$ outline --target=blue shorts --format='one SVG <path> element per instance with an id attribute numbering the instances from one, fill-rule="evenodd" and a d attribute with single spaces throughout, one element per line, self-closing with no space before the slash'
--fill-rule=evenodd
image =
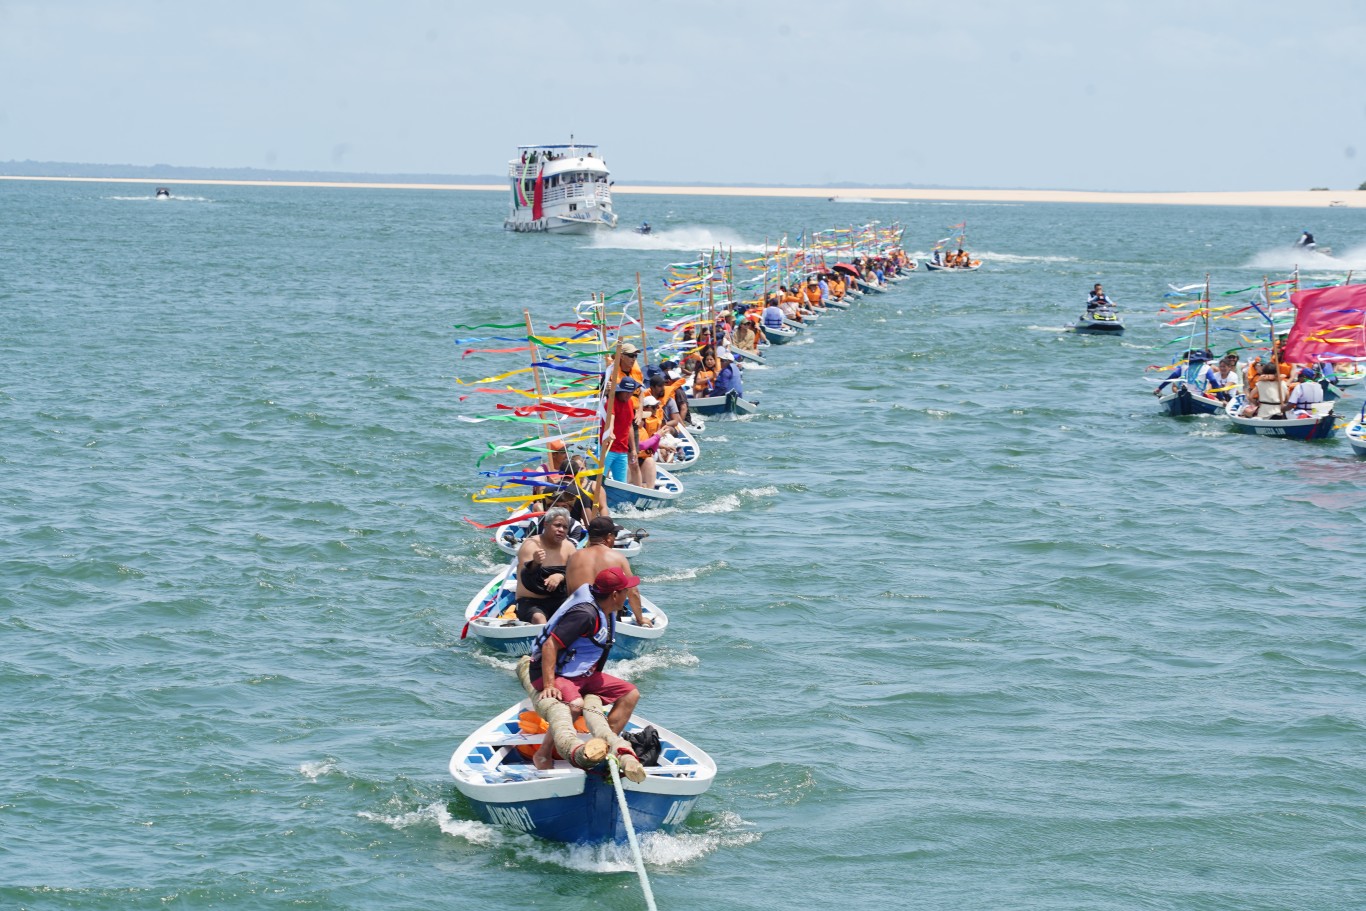
<path id="1" fill-rule="evenodd" d="M 625 482 L 629 480 L 628 466 L 629 462 L 629 454 L 609 451 L 605 456 L 604 465 L 604 471 L 607 477 L 614 480 Z"/>

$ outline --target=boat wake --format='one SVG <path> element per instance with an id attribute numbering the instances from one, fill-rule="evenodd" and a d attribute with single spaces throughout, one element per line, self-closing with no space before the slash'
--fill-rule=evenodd
<path id="1" fill-rule="evenodd" d="M 983 252 L 979 253 L 973 252 L 973 257 L 978 258 L 986 262 L 1015 263 L 1072 263 L 1080 261 L 1076 256 L 1029 256 L 1004 253 Z"/>
<path id="2" fill-rule="evenodd" d="M 649 653 L 636 658 L 609 662 L 610 673 L 627 681 L 632 681 L 652 672 L 673 667 L 696 667 L 700 665 L 700 660 L 697 656 L 684 652 L 672 652 L 666 650 Z"/>
<path id="3" fill-rule="evenodd" d="M 173 202 L 210 202 L 214 200 L 204 197 L 175 195 L 168 197 L 157 197 L 153 195 L 143 195 L 139 196 L 111 196 L 102 198 L 114 201 L 129 201 L 146 202 L 150 201 Z"/>
<path id="4" fill-rule="evenodd" d="M 700 577 L 725 568 L 729 565 L 723 560 L 697 567 L 667 572 L 655 575 L 642 576 L 644 582 L 652 584 L 657 583 L 694 580 Z"/>
<path id="5" fill-rule="evenodd" d="M 531 836 L 481 822 L 454 818 L 444 802 L 436 802 L 415 811 L 390 815 L 360 811 L 359 818 L 401 829 L 416 825 L 435 826 L 444 834 L 480 847 L 492 847 L 510 852 L 523 860 L 549 864 L 575 871 L 591 873 L 622 873 L 636 870 L 630 848 L 627 844 L 565 845 L 542 841 Z M 724 848 L 745 846 L 762 837 L 736 813 L 723 812 L 707 815 L 696 830 L 668 834 L 656 832 L 641 836 L 639 843 L 645 864 L 655 868 L 681 867 Z"/>
<path id="6" fill-rule="evenodd" d="M 840 203 L 873 204 L 896 205 L 908 205 L 909 201 L 905 200 L 883 199 L 877 199 L 869 197 L 831 197 L 829 202 Z"/>
<path id="7" fill-rule="evenodd" d="M 744 239 L 732 231 L 688 226 L 673 228 L 656 228 L 649 234 L 641 235 L 628 228 L 620 228 L 612 232 L 599 232 L 594 235 L 590 247 L 596 249 L 614 249 L 654 251 L 697 251 L 717 248 L 748 252 L 761 252 L 766 248 L 763 243 L 754 243 Z"/>
<path id="8" fill-rule="evenodd" d="M 1328 255 L 1318 251 L 1291 247 L 1275 248 L 1255 254 L 1244 267 L 1288 272 L 1298 267 L 1303 272 L 1344 272 L 1348 270 L 1366 270 L 1366 245 L 1351 248 L 1339 254 Z"/>

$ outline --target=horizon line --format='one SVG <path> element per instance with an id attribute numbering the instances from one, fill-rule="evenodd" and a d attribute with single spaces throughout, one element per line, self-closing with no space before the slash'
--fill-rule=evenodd
<path id="1" fill-rule="evenodd" d="M 1366 209 L 1366 190 L 1125 191 L 937 188 L 821 186 L 779 186 L 700 184 L 656 185 L 613 185 L 613 192 L 628 195 L 701 195 L 776 198 L 881 199 L 930 202 L 1107 203 L 1168 205 L 1210 205 L 1318 208 L 1333 206 Z M 507 192 L 506 184 L 283 180 L 250 180 L 207 178 L 165 178 L 26 175 L 0 175 L 0 180 L 54 182 L 307 188 Z"/>

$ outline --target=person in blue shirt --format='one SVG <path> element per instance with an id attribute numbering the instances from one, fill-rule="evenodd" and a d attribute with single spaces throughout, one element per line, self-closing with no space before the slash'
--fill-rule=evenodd
<path id="1" fill-rule="evenodd" d="M 762 314 L 763 325 L 774 329 L 783 327 L 785 315 L 778 303 L 776 297 L 770 296 L 766 307 Z"/>
<path id="2" fill-rule="evenodd" d="M 1208 365 L 1213 356 L 1209 351 L 1201 349 L 1193 349 L 1185 353 L 1185 364 L 1178 364 L 1168 376 L 1154 389 L 1154 395 L 1160 396 L 1168 385 L 1172 385 L 1174 381 L 1183 382 L 1202 395 L 1208 390 L 1222 387 L 1223 383 L 1219 381 L 1218 374 Z"/>
<path id="3" fill-rule="evenodd" d="M 727 348 L 722 348 L 717 351 L 717 360 L 721 366 L 712 384 L 710 394 L 714 396 L 724 396 L 733 391 L 738 396 L 743 396 L 743 387 L 740 367 L 735 363 L 734 354 Z"/>

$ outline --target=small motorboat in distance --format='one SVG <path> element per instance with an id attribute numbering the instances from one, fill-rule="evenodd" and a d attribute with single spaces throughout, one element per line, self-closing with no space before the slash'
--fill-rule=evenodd
<path id="1" fill-rule="evenodd" d="M 159 199 L 164 198 L 171 198 L 171 193 L 168 187 L 157 187 L 155 191 L 155 197 Z"/>

